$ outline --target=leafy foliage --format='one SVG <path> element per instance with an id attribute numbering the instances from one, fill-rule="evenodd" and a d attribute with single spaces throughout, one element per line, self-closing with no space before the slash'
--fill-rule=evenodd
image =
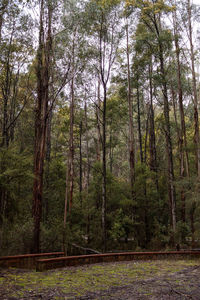
<path id="1" fill-rule="evenodd" d="M 102 251 L 102 184 L 103 172 L 102 155 L 103 101 L 105 84 L 102 80 L 101 69 L 107 79 L 106 130 L 106 185 L 107 191 L 106 222 L 108 250 L 159 249 L 170 247 L 173 243 L 179 243 L 185 247 L 198 246 L 200 242 L 199 196 L 200 190 L 197 175 L 194 136 L 194 109 L 192 80 L 188 45 L 186 41 L 188 26 L 188 11 L 178 1 L 176 10 L 172 2 L 162 0 L 154 1 L 139 1 L 100 0 L 51 2 L 45 0 L 45 5 L 51 4 L 53 12 L 51 61 L 49 67 L 49 103 L 52 110 L 52 118 L 50 126 L 50 152 L 44 163 L 41 241 L 41 251 L 61 250 L 64 236 L 66 237 L 68 254 L 84 252 L 86 248 Z M 32 239 L 32 206 L 34 135 L 35 105 L 37 97 L 36 77 L 37 55 L 37 33 L 39 21 L 37 14 L 39 9 L 35 1 L 7 1 L 0 14 L 0 193 L 0 254 L 29 252 L 33 250 Z M 166 84 L 169 101 L 169 122 L 171 129 L 172 149 L 175 179 L 173 183 L 176 189 L 176 231 L 172 233 L 171 224 L 167 152 L 165 140 L 166 122 L 164 110 L 163 83 Z M 68 164 L 70 132 L 70 104 L 72 79 L 74 86 L 74 181 L 73 204 L 71 214 L 67 213 L 67 223 L 64 229 L 63 224 L 66 189 L 66 168 Z M 129 118 L 128 93 L 128 71 L 127 52 L 130 57 L 130 87 L 133 106 L 134 156 L 134 194 L 130 186 L 129 138 L 128 123 Z M 180 129 L 182 125 L 180 111 L 180 85 L 177 75 L 178 67 L 175 43 L 178 39 L 179 47 L 184 118 L 187 142 L 181 151 Z M 184 176 L 180 175 L 181 161 L 181 152 L 188 156 L 189 175 L 184 171 Z M 166 20 L 173 19 L 175 11 L 179 22 L 178 37 L 174 33 L 174 25 Z M 155 139 L 153 152 L 156 159 L 152 168 L 152 133 Z M 161 45 L 163 58 L 164 72 L 163 76 L 160 63 Z M 195 44 L 195 58 L 198 66 L 198 50 Z M 197 11 L 192 10 L 192 16 L 197 17 Z M 45 21 L 43 35 L 47 36 Z M 185 208 L 185 219 L 181 214 Z M 81 247 L 75 249 L 74 244 Z"/>

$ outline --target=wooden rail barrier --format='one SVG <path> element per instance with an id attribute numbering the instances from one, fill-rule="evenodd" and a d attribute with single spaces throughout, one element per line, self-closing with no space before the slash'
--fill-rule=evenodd
<path id="1" fill-rule="evenodd" d="M 13 267 L 20 268 L 31 269 L 35 269 L 36 267 L 36 263 L 39 257 L 40 258 L 45 258 L 63 256 L 64 254 L 64 252 L 53 252 L 51 253 L 47 253 L 33 254 L 29 254 L 12 256 L 8 256 L 0 257 L 0 267 L 3 268 Z"/>
<path id="2" fill-rule="evenodd" d="M 168 252 L 136 252 L 114 253 L 97 254 L 91 255 L 71 256 L 65 257 L 61 257 L 45 259 L 38 259 L 36 263 L 36 271 L 43 271 L 51 269 L 60 268 L 68 266 L 76 266 L 84 264 L 102 263 L 106 262 L 121 261 L 138 260 L 171 259 L 199 258 L 200 258 L 200 251 L 172 251 Z"/>

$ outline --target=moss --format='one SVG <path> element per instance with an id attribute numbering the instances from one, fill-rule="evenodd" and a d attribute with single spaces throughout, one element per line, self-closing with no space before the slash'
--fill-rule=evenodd
<path id="1" fill-rule="evenodd" d="M 0 284 L 1 284 L 6 280 L 4 278 L 0 277 Z"/>
<path id="2" fill-rule="evenodd" d="M 185 261 L 158 261 L 150 262 L 152 261 L 140 262 L 123 262 L 110 264 L 82 266 L 55 270 L 42 273 L 31 272 L 29 271 L 17 274 L 17 270 L 13 273 L 8 271 L 6 275 L 6 281 L 0 277 L 0 285 L 8 286 L 8 291 L 13 285 L 16 289 L 20 289 L 16 293 L 17 297 L 21 297 L 28 292 L 37 293 L 53 289 L 62 292 L 62 293 L 80 297 L 90 292 L 107 290 L 111 287 L 123 286 L 124 284 L 129 285 L 138 280 L 143 280 L 157 276 L 167 275 L 168 276 L 173 273 L 178 272 L 187 267 L 199 265 L 199 261 L 189 260 Z M 178 279 L 175 283 L 179 283 Z"/>

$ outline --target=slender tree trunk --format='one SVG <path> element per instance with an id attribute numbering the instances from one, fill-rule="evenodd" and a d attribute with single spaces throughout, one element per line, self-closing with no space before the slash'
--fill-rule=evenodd
<path id="1" fill-rule="evenodd" d="M 130 179 L 131 193 L 133 201 L 135 200 L 134 186 L 135 176 L 135 159 L 134 142 L 134 138 L 133 119 L 133 101 L 131 93 L 131 84 L 130 67 L 130 63 L 129 44 L 129 36 L 128 23 L 126 26 L 126 45 L 127 65 L 127 72 L 128 92 L 128 102 L 129 122 L 129 161 L 130 175 Z"/>
<path id="2" fill-rule="evenodd" d="M 90 209 L 90 205 L 88 197 L 89 182 L 90 176 L 90 168 L 89 151 L 89 144 L 88 127 L 88 119 L 87 106 L 86 97 L 85 99 L 84 111 L 85 115 L 85 121 L 86 139 L 86 157 L 87 159 L 85 177 L 85 187 L 84 187 L 86 191 L 87 211 L 86 229 L 87 241 L 88 245 L 90 242 Z"/>
<path id="3" fill-rule="evenodd" d="M 145 217 L 144 215 L 145 229 L 145 247 L 147 248 L 148 245 L 150 241 L 151 237 L 150 231 L 149 212 L 150 207 L 149 202 L 149 200 L 147 196 L 147 190 L 146 177 L 144 180 L 144 192 L 145 206 L 144 211 Z M 146 156 L 147 150 L 148 132 L 150 131 L 149 128 L 149 113 L 148 111 L 146 123 L 145 137 L 144 152 L 144 165 L 147 166 L 147 160 L 146 162 L 147 154 Z"/>
<path id="4" fill-rule="evenodd" d="M 173 108 L 174 117 L 176 130 L 177 138 L 178 150 L 179 154 L 180 170 L 181 168 L 181 161 L 182 159 L 180 153 L 182 153 L 181 149 L 180 151 L 181 145 L 181 132 L 180 127 L 178 123 L 177 112 L 177 107 L 176 94 L 173 88 L 173 86 L 171 86 L 171 96 L 172 100 Z"/>
<path id="5" fill-rule="evenodd" d="M 97 132 L 96 152 L 96 158 L 99 163 L 101 162 L 101 155 L 102 143 L 101 126 L 101 118 L 100 114 L 101 104 L 100 85 L 100 79 L 98 79 L 97 96 L 96 114 L 96 118 Z M 96 209 L 98 210 L 100 206 L 102 196 L 101 196 L 99 192 L 97 197 L 96 204 Z"/>
<path id="6" fill-rule="evenodd" d="M 103 166 L 102 175 L 103 173 L 102 192 L 102 222 L 103 240 L 103 250 L 105 253 L 107 244 L 106 241 L 106 213 L 107 195 L 106 186 L 107 182 L 107 178 L 106 159 L 106 112 L 107 94 L 106 85 L 104 85 L 104 91 L 103 110 L 103 136 L 102 143 L 103 159 L 102 157 Z"/>
<path id="7" fill-rule="evenodd" d="M 53 114 L 53 112 L 54 111 L 50 110 L 48 115 L 47 122 L 47 126 L 46 141 L 46 161 L 49 162 L 51 161 L 51 126 Z"/>
<path id="8" fill-rule="evenodd" d="M 97 161 L 100 161 L 101 157 L 101 153 L 100 155 L 101 149 L 101 133 L 100 116 L 101 99 L 100 92 L 100 80 L 98 80 L 98 84 L 97 97 L 96 114 L 97 120 Z"/>
<path id="9" fill-rule="evenodd" d="M 154 171 L 156 174 L 156 186 L 158 186 L 157 169 L 157 158 L 156 143 L 155 132 L 154 115 L 153 98 L 153 94 L 152 75 L 152 60 L 149 65 L 149 79 L 150 97 L 149 118 L 149 139 L 150 157 L 150 170 Z"/>
<path id="10" fill-rule="evenodd" d="M 13 81 L 13 85 L 12 90 L 13 90 L 11 99 L 10 104 L 10 112 L 9 121 L 9 125 L 7 130 L 9 130 L 9 137 L 11 142 L 15 141 L 14 140 L 15 125 L 16 121 L 15 123 L 16 104 L 16 100 L 18 95 L 18 90 L 19 72 L 19 68 L 18 71 L 16 75 L 14 80 Z"/>
<path id="11" fill-rule="evenodd" d="M 107 246 L 106 240 L 107 236 L 107 224 L 106 220 L 107 196 L 106 186 L 107 182 L 106 155 L 106 135 L 107 131 L 106 116 L 107 94 L 107 86 L 110 75 L 111 68 L 114 61 L 115 56 L 114 51 L 115 53 L 114 40 L 114 31 L 115 25 L 114 27 L 114 23 L 111 28 L 108 27 L 109 22 L 107 18 L 104 10 L 101 10 L 101 16 L 99 34 L 99 69 L 100 73 L 99 75 L 102 83 L 103 89 L 103 101 L 102 134 L 102 162 L 103 166 L 102 171 L 102 225 L 102 242 L 103 250 L 105 253 Z M 111 38 L 109 42 L 109 40 L 106 31 L 110 29 L 111 31 Z"/>
<path id="12" fill-rule="evenodd" d="M 163 88 L 164 104 L 164 108 L 165 128 L 166 148 L 167 155 L 168 161 L 168 186 L 169 198 L 171 210 L 171 217 L 173 232 L 175 232 L 176 228 L 176 201 L 175 196 L 176 198 L 175 190 L 174 181 L 174 177 L 173 156 L 172 151 L 171 132 L 169 114 L 169 106 L 166 81 L 165 75 L 164 64 L 162 47 L 160 44 L 160 61 L 161 73 L 163 80 Z"/>
<path id="13" fill-rule="evenodd" d="M 177 137 L 178 145 L 179 156 L 180 170 L 180 179 L 183 179 L 185 175 L 185 164 L 184 155 L 183 142 L 182 129 L 180 128 L 179 127 L 178 123 L 176 109 L 177 111 L 176 104 L 176 99 L 175 93 L 173 89 L 173 87 L 171 87 L 172 91 L 172 101 L 173 105 L 175 122 L 176 126 Z M 185 193 L 184 188 L 182 185 L 180 193 L 181 203 L 181 216 L 182 222 L 186 223 L 185 222 Z"/>
<path id="14" fill-rule="evenodd" d="M 69 189 L 69 216 L 71 216 L 71 212 L 73 200 L 74 186 L 74 116 L 75 96 L 74 90 L 75 70 L 75 34 L 74 36 L 72 46 L 72 72 L 73 76 L 71 82 L 71 94 L 70 113 L 70 128 L 69 147 L 69 164 L 68 171 Z"/>
<path id="15" fill-rule="evenodd" d="M 82 195 L 83 185 L 82 181 L 83 183 L 82 177 L 83 179 L 83 168 L 82 151 L 82 120 L 80 121 L 79 130 L 79 160 L 80 158 L 79 167 L 79 187 L 80 201 L 81 209 L 82 207 Z"/>
<path id="16" fill-rule="evenodd" d="M 196 82 L 195 67 L 194 62 L 195 64 L 194 50 L 192 33 L 191 14 L 191 4 L 190 0 L 187 1 L 188 18 L 189 32 L 190 52 L 191 57 L 192 73 L 193 92 L 194 112 L 194 120 L 195 130 L 194 139 L 196 151 L 196 166 L 197 170 L 198 180 L 200 180 L 200 146 L 199 127 L 198 108 L 197 86 Z"/>
<path id="17" fill-rule="evenodd" d="M 67 164 L 66 171 L 66 177 L 65 198 L 64 218 L 63 229 L 63 250 L 66 254 L 67 253 L 66 244 L 66 231 L 67 213 L 69 218 L 69 224 L 71 221 L 71 213 L 73 201 L 74 185 L 74 116 L 75 96 L 74 91 L 75 69 L 75 34 L 72 43 L 72 76 L 70 88 L 71 93 L 70 106 L 70 115 L 69 144 L 69 148 Z M 68 237 L 67 238 L 69 242 L 69 231 L 68 233 Z"/>
<path id="18" fill-rule="evenodd" d="M 73 200 L 74 177 L 74 78 L 72 78 L 71 83 L 71 93 L 70 114 L 70 126 L 69 147 L 69 153 L 67 162 L 66 175 L 65 199 L 64 217 L 63 232 L 63 250 L 65 254 L 67 254 L 66 241 L 66 231 L 67 215 L 68 215 L 70 219 L 71 215 L 71 212 Z M 69 241 L 69 231 L 68 234 L 67 240 Z"/>
<path id="19" fill-rule="evenodd" d="M 50 170 L 51 154 L 51 126 L 53 114 L 53 110 L 51 109 L 49 112 L 47 119 L 46 134 L 46 177 L 46 189 L 48 192 L 49 188 L 49 174 Z M 48 193 L 47 195 L 44 199 L 44 220 L 46 220 L 47 222 L 49 211 L 49 206 L 48 197 Z"/>
<path id="20" fill-rule="evenodd" d="M 46 115 L 46 100 L 47 102 L 46 95 L 44 85 L 44 64 L 42 58 L 44 54 L 44 30 L 43 26 L 44 8 L 44 4 L 42 0 L 40 10 L 40 23 L 39 42 L 39 46 L 37 56 L 37 99 L 35 119 L 35 139 L 34 162 L 34 172 L 35 180 L 34 178 L 33 197 L 33 208 L 34 230 L 34 250 L 36 253 L 40 252 L 40 226 L 42 207 L 42 199 L 43 177 L 44 150 L 45 141 L 44 134 L 44 130 L 45 122 L 44 122 Z"/>
<path id="21" fill-rule="evenodd" d="M 69 183 L 69 215 L 71 215 L 71 212 L 73 200 L 74 181 L 74 78 L 72 78 L 71 85 L 71 95 L 70 114 L 70 130 L 69 149 L 69 171 L 68 175 Z"/>
<path id="22" fill-rule="evenodd" d="M 106 131 L 107 127 L 106 120 L 107 96 L 107 84 L 108 78 L 105 73 L 105 62 L 106 52 L 105 54 L 106 48 L 106 41 L 104 33 L 105 17 L 103 12 L 102 10 L 101 17 L 101 26 L 99 34 L 99 54 L 100 72 L 100 76 L 103 88 L 103 100 L 102 121 L 102 203 L 101 210 L 102 232 L 102 244 L 103 252 L 106 252 L 107 244 L 107 220 L 106 216 L 107 210 L 107 185 L 106 187 L 107 181 L 107 176 L 106 155 L 106 136 L 107 132 Z"/>
<path id="23" fill-rule="evenodd" d="M 137 78 L 137 111 L 138 109 L 137 114 L 138 130 L 139 145 L 140 149 L 140 160 L 142 164 L 143 162 L 143 154 L 142 139 L 141 125 L 141 121 L 140 116 L 141 116 L 140 107 L 140 101 L 139 88 L 138 84 L 139 86 L 138 80 L 139 82 L 139 78 Z"/>
<path id="24" fill-rule="evenodd" d="M 112 139 L 112 130 L 110 127 L 109 138 L 109 156 L 110 168 L 110 172 L 112 175 L 113 167 L 113 154 Z M 112 126 L 112 124 L 109 125 Z"/>
<path id="25" fill-rule="evenodd" d="M 48 35 L 49 39 L 47 51 L 48 51 L 48 59 L 49 79 L 49 108 L 50 106 L 47 116 L 47 118 L 46 123 L 47 121 L 46 130 L 46 181 L 46 189 L 48 192 L 50 187 L 49 184 L 49 179 L 50 173 L 49 175 L 50 170 L 51 156 L 51 131 L 52 127 L 53 109 L 53 104 L 51 100 L 51 95 L 53 95 L 53 91 L 52 84 L 54 82 L 53 63 L 53 56 L 52 37 L 51 33 L 52 23 L 52 4 L 53 6 L 52 0 L 48 0 L 47 2 L 49 14 L 48 15 Z M 49 211 L 49 203 L 48 198 L 49 196 L 47 192 L 47 196 L 44 199 L 44 220 L 46 220 L 47 222 Z"/>
<path id="26" fill-rule="evenodd" d="M 149 129 L 150 121 L 149 123 L 150 117 L 150 108 L 147 104 L 147 112 L 146 119 L 145 130 L 145 134 L 144 149 L 144 164 L 147 165 L 147 150 L 148 136 L 150 131 Z"/>
<path id="27" fill-rule="evenodd" d="M 10 140 L 8 127 L 9 119 L 9 100 L 11 93 L 11 92 L 12 72 L 10 64 L 10 60 L 11 52 L 13 37 L 14 30 L 13 28 L 9 42 L 8 48 L 7 57 L 5 68 L 5 75 L 6 73 L 5 79 L 5 83 L 2 87 L 3 103 L 3 117 L 2 134 L 2 138 L 1 147 L 5 147 L 4 146 L 8 147 L 9 145 L 9 138 Z"/>
<path id="28" fill-rule="evenodd" d="M 66 173 L 65 190 L 65 197 L 64 212 L 63 229 L 63 251 L 66 257 L 67 254 L 66 241 L 66 229 L 67 219 L 68 203 L 68 164 L 67 162 Z"/>
<path id="29" fill-rule="evenodd" d="M 189 175 L 189 161 L 187 147 L 186 127 L 185 124 L 185 117 L 183 103 L 183 94 L 182 90 L 181 73 L 180 59 L 179 56 L 180 51 L 178 43 L 178 41 L 176 41 L 176 48 L 177 62 L 177 66 L 178 88 L 179 109 L 181 120 L 181 140 L 182 156 L 182 161 L 181 166 L 182 164 L 181 175 L 183 178 L 184 174 L 184 169 L 186 174 L 188 177 Z"/>
<path id="30" fill-rule="evenodd" d="M 173 241 L 172 241 L 174 244 L 174 235 L 176 228 L 176 195 L 174 181 L 174 176 L 173 155 L 172 150 L 171 131 L 169 113 L 169 105 L 167 87 L 166 75 L 165 71 L 164 62 L 164 57 L 163 44 L 160 35 L 160 31 L 157 19 L 156 20 L 156 15 L 154 14 L 153 24 L 154 24 L 157 36 L 159 53 L 160 68 L 160 72 L 162 80 L 162 85 L 164 105 L 165 133 L 166 145 L 166 149 L 168 164 L 168 188 L 169 202 L 171 214 L 171 221 L 173 233 Z"/>
<path id="31" fill-rule="evenodd" d="M 184 154 L 183 143 L 182 128 L 179 128 L 177 118 L 176 112 L 175 93 L 172 87 L 172 100 L 173 104 L 175 121 L 176 127 L 177 137 L 179 153 L 180 171 L 180 179 L 183 179 L 185 176 L 185 163 Z M 185 222 L 185 195 L 184 186 L 182 186 L 181 189 L 180 193 L 181 203 L 181 216 L 182 222 L 186 223 Z"/>
<path id="32" fill-rule="evenodd" d="M 86 188 L 87 192 L 88 192 L 90 177 L 90 167 L 89 150 L 89 144 L 88 127 L 88 120 L 87 105 L 86 98 L 85 101 L 84 109 L 85 117 L 85 122 L 86 138 L 86 156 L 87 160 L 86 169 Z"/>
<path id="33" fill-rule="evenodd" d="M 179 109 L 181 122 L 181 127 L 179 132 L 180 162 L 180 178 L 182 179 L 187 176 L 189 176 L 189 161 L 187 147 L 187 139 L 186 134 L 185 119 L 183 103 L 183 93 L 181 77 L 181 73 L 180 54 L 180 50 L 178 36 L 177 21 L 176 14 L 176 10 L 173 15 L 174 34 L 175 40 L 176 55 L 177 67 L 178 90 Z M 185 195 L 184 188 L 182 188 L 181 191 L 182 212 L 182 221 L 185 222 Z"/>
<path id="34" fill-rule="evenodd" d="M 9 102 L 11 94 L 12 72 L 10 64 L 11 49 L 12 45 L 14 28 L 13 30 L 10 37 L 9 42 L 7 53 L 7 57 L 5 65 L 5 80 L 3 84 L 2 85 L 1 90 L 3 101 L 3 114 L 2 112 L 3 117 L 2 128 L 2 137 L 0 147 L 5 147 L 3 148 L 7 149 L 9 145 L 10 137 L 8 128 L 9 122 Z M 7 203 L 8 199 L 8 193 L 5 187 L 4 185 L 0 186 L 0 223 L 2 223 L 6 212 Z M 1 173 L 5 172 L 6 168 L 6 166 L 4 161 L 3 159 L 0 165 L 0 171 Z"/>

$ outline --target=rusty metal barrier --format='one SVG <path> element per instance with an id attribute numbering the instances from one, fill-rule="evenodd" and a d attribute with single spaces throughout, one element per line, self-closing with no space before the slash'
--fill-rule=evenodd
<path id="1" fill-rule="evenodd" d="M 45 271 L 50 269 L 61 268 L 69 266 L 76 266 L 85 264 L 89 264 L 109 262 L 123 261 L 138 260 L 143 260 L 166 259 L 177 259 L 196 258 L 200 258 L 200 251 L 172 251 L 166 252 L 133 252 L 115 253 L 95 254 L 91 255 L 71 256 L 53 258 L 45 259 L 38 259 L 36 263 L 36 271 Z"/>

